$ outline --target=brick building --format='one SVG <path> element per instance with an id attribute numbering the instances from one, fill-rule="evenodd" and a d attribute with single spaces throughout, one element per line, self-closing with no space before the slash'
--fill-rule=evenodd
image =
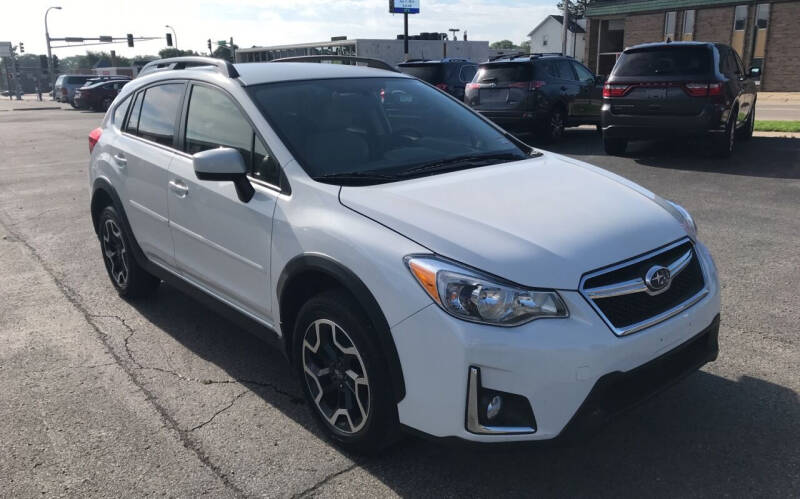
<path id="1" fill-rule="evenodd" d="M 800 91 L 800 0 L 605 0 L 592 0 L 587 9 L 585 60 L 587 65 L 599 74 L 609 74 L 620 52 L 626 48 L 640 43 L 662 41 L 666 39 L 716 42 L 729 44 L 738 52 L 747 67 L 756 66 L 762 68 L 761 91 Z"/>

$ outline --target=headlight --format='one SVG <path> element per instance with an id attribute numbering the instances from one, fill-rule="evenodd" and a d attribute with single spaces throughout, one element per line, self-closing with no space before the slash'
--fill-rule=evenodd
<path id="1" fill-rule="evenodd" d="M 423 288 L 436 303 L 448 313 L 463 320 L 501 326 L 516 326 L 540 318 L 562 318 L 568 316 L 567 307 L 556 291 L 524 288 L 432 256 L 410 256 L 405 258 L 408 268 Z"/>
<path id="2" fill-rule="evenodd" d="M 696 223 L 690 213 L 680 205 L 671 201 L 666 201 L 671 205 L 677 213 L 677 216 L 674 212 L 673 214 L 683 226 L 692 239 L 696 240 L 698 231 Z"/>

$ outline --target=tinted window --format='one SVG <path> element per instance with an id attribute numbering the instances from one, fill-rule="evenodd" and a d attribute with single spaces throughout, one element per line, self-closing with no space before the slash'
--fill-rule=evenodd
<path id="1" fill-rule="evenodd" d="M 434 84 L 442 82 L 444 78 L 443 73 L 443 65 L 439 64 L 420 64 L 416 65 L 404 65 L 399 67 L 400 71 L 420 79 L 429 83 Z"/>
<path id="2" fill-rule="evenodd" d="M 218 90 L 203 86 L 194 86 L 189 104 L 186 126 L 185 150 L 191 155 L 201 151 L 218 147 L 227 147 L 234 148 L 240 151 L 246 163 L 250 163 L 253 129 L 230 98 Z"/>
<path id="3" fill-rule="evenodd" d="M 332 174 L 379 172 L 383 175 L 413 175 L 412 169 L 469 156 L 503 155 L 494 163 L 527 158 L 527 154 L 496 129 L 485 122 L 468 109 L 427 85 L 415 79 L 374 77 L 284 82 L 249 87 L 252 96 L 264 115 L 310 176 L 317 178 Z"/>
<path id="4" fill-rule="evenodd" d="M 477 66 L 473 65 L 462 66 L 460 70 L 460 78 L 459 76 L 460 81 L 464 83 L 471 82 L 477 72 Z"/>
<path id="5" fill-rule="evenodd" d="M 140 113 L 141 109 L 142 99 L 144 92 L 139 92 L 136 96 L 131 112 L 129 116 L 125 130 L 130 133 L 135 134 L 137 133 L 138 126 Z"/>
<path id="6" fill-rule="evenodd" d="M 566 80 L 575 80 L 576 78 L 571 68 L 570 61 L 564 60 L 558 60 L 554 61 L 554 65 L 557 72 L 559 78 Z"/>
<path id="7" fill-rule="evenodd" d="M 648 76 L 694 74 L 707 74 L 711 68 L 710 51 L 705 47 L 663 47 L 663 48 L 625 52 L 621 55 L 612 72 L 614 76 Z"/>
<path id="8" fill-rule="evenodd" d="M 130 103 L 130 97 L 126 97 L 120 104 L 118 104 L 114 111 L 112 120 L 114 125 L 121 128 L 125 115 Z"/>
<path id="9" fill-rule="evenodd" d="M 746 23 L 748 10 L 748 5 L 740 5 L 735 7 L 735 11 L 734 28 L 735 31 L 741 31 L 745 30 Z"/>
<path id="10" fill-rule="evenodd" d="M 90 78 L 88 77 L 83 77 L 69 76 L 65 78 L 65 83 L 70 84 L 81 84 L 86 82 Z"/>
<path id="11" fill-rule="evenodd" d="M 577 74 L 580 81 L 585 81 L 594 80 L 594 75 L 587 69 L 582 65 L 576 62 L 572 62 L 573 68 Z"/>
<path id="12" fill-rule="evenodd" d="M 519 82 L 524 82 L 533 80 L 532 73 L 532 65 L 529 63 L 510 63 L 508 64 L 488 64 L 484 66 L 480 66 L 478 72 L 475 77 L 474 81 L 479 82 L 494 82 L 499 85 L 506 83 Z"/>
<path id="13" fill-rule="evenodd" d="M 172 146 L 175 134 L 175 123 L 184 88 L 184 83 L 160 85 L 148 88 L 144 93 L 137 133 L 140 137 L 168 146 Z"/>

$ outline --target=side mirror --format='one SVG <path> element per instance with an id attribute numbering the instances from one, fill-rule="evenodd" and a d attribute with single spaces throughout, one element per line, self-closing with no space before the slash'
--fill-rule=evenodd
<path id="1" fill-rule="evenodd" d="M 751 78 L 756 78 L 760 77 L 761 73 L 761 69 L 758 67 L 751 67 L 748 72 L 748 76 Z"/>
<path id="2" fill-rule="evenodd" d="M 246 203 L 250 201 L 255 194 L 255 190 L 247 178 L 247 168 L 240 152 L 231 148 L 219 148 L 203 151 L 193 155 L 193 165 L 196 176 L 199 180 L 212 181 L 232 181 L 236 189 L 237 195 L 242 202 Z"/>

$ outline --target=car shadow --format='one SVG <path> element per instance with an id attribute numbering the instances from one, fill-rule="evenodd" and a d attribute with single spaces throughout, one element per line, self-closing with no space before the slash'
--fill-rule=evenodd
<path id="1" fill-rule="evenodd" d="M 800 490 L 800 455 L 796 444 L 800 439 L 800 399 L 795 391 L 748 375 L 731 380 L 701 370 L 640 407 L 618 417 L 598 434 L 578 445 L 563 447 L 526 447 L 509 450 L 453 447 L 411 436 L 376 457 L 350 456 L 358 467 L 349 473 L 368 474 L 353 481 L 378 480 L 400 496 L 445 497 L 482 496 L 638 496 L 643 494 L 663 496 L 793 496 Z M 133 304 L 141 314 L 196 355 L 219 367 L 236 380 L 249 380 L 244 384 L 270 405 L 323 439 L 303 402 L 299 382 L 292 377 L 286 361 L 278 351 L 169 285 L 163 284 L 154 298 Z M 723 334 L 721 356 L 725 356 L 725 339 Z"/>
<path id="2" fill-rule="evenodd" d="M 630 143 L 627 152 L 620 158 L 628 158 L 641 165 L 659 168 L 718 173 L 756 177 L 792 179 L 800 179 L 800 139 L 775 137 L 754 136 L 750 141 L 737 143 L 733 156 L 727 159 L 720 159 L 712 156 L 707 142 L 699 139 L 687 140 L 636 141 Z M 592 156 L 603 156 L 611 161 L 616 157 L 606 155 L 603 149 L 601 135 L 593 129 L 568 129 L 563 139 L 557 144 L 539 146 L 544 149 L 592 162 L 603 163 Z M 530 144 L 536 146 L 536 142 L 531 139 Z"/>

